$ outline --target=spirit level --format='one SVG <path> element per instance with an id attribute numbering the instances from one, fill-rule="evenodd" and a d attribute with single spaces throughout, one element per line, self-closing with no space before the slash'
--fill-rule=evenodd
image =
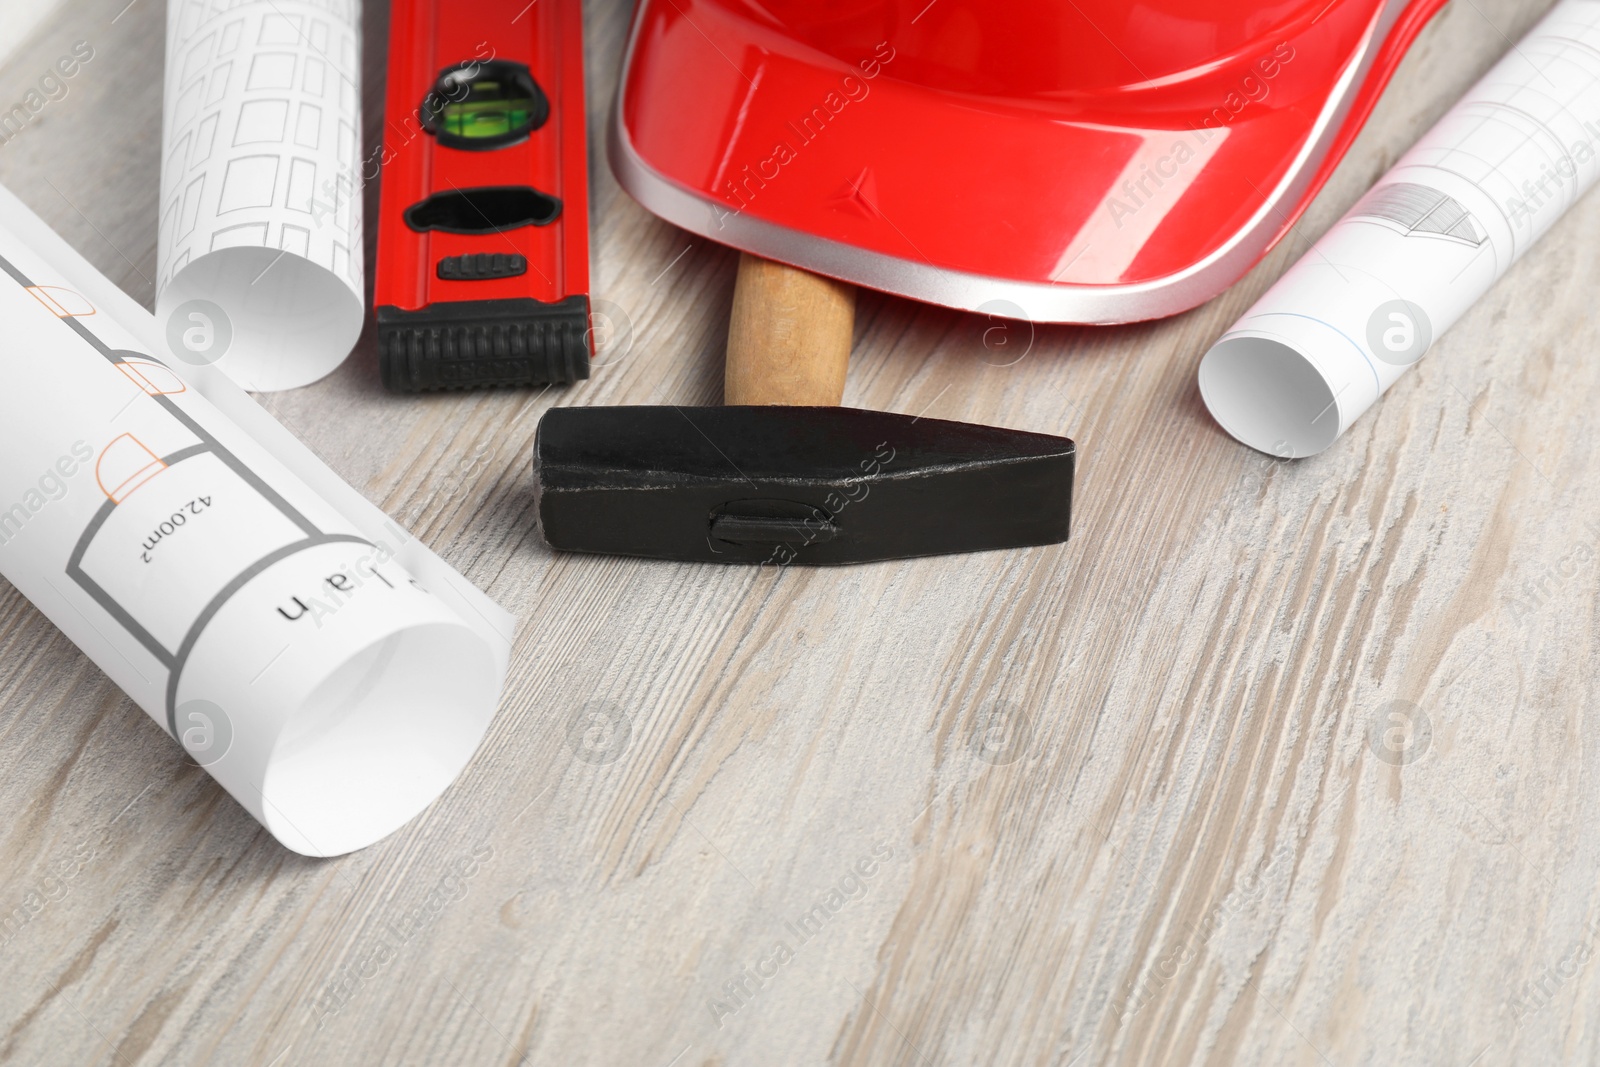
<path id="1" fill-rule="evenodd" d="M 380 373 L 387 387 L 400 392 L 485 386 L 561 383 L 587 378 L 590 353 L 587 182 L 580 0 L 477 0 L 469 5 L 436 0 L 396 0 L 392 7 L 376 289 Z"/>

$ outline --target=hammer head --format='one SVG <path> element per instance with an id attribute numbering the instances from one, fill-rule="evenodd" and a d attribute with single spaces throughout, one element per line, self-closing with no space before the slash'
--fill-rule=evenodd
<path id="1" fill-rule="evenodd" d="M 539 514 L 544 539 L 555 549 L 689 561 L 825 565 L 1051 544 L 1068 538 L 1075 449 L 1072 440 L 1048 435 L 858 409 L 830 407 L 638 407 L 553 408 L 543 416 L 536 439 L 535 475 L 540 485 Z"/>

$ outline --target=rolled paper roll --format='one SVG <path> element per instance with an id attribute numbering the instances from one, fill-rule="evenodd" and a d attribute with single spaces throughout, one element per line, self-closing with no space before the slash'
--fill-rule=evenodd
<path id="1" fill-rule="evenodd" d="M 169 0 L 165 78 L 157 314 L 173 352 L 189 364 L 215 364 L 246 389 L 270 392 L 309 384 L 335 369 L 352 350 L 365 322 L 362 244 L 360 138 L 360 11 L 357 0 L 255 0 L 222 4 L 191 0 Z"/>
<path id="2" fill-rule="evenodd" d="M 1562 0 L 1206 353 L 1199 367 L 1199 387 L 1210 413 L 1227 432 L 1248 446 L 1282 457 L 1310 456 L 1329 446 L 1600 178 L 1600 1 Z"/>
<path id="3" fill-rule="evenodd" d="M 165 362 L 162 333 L 153 317 L 100 275 L 7 191 L 0 189 L 0 359 L 7 387 L 0 391 L 0 571 L 120 686 L 287 848 L 311 856 L 337 855 L 371 844 L 411 819 L 451 783 L 477 748 L 498 703 L 509 655 L 511 619 L 478 590 L 358 495 L 216 369 Z"/>

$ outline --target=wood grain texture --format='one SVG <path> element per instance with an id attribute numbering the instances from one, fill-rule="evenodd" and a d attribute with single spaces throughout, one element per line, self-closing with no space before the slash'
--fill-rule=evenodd
<path id="1" fill-rule="evenodd" d="M 844 394 L 854 332 L 855 286 L 751 254 L 739 255 L 727 344 L 724 399 L 727 404 L 838 406 Z"/>
<path id="2" fill-rule="evenodd" d="M 1068 546 L 828 570 L 732 568 L 551 556 L 534 535 L 527 465 L 538 415 L 552 404 L 719 403 L 735 254 L 654 220 L 620 192 L 594 150 L 596 293 L 626 343 L 579 388 L 400 399 L 380 389 L 371 332 L 335 377 L 264 403 L 340 471 L 520 618 L 511 683 L 487 743 L 456 786 L 401 833 L 348 858 L 315 862 L 286 853 L 14 591 L 0 597 L 0 915 L 28 915 L 0 946 L 0 1063 L 582 1065 L 1554 1064 L 1600 1062 L 1600 965 L 1593 960 L 1600 839 L 1600 712 L 1594 696 L 1600 635 L 1599 199 L 1584 201 L 1336 446 L 1314 459 L 1278 463 L 1233 444 L 1208 419 L 1194 385 L 1198 356 L 1548 5 L 1455 0 L 1424 33 L 1345 163 L 1295 232 L 1244 281 L 1203 308 L 1159 323 L 1116 329 L 1020 328 L 863 291 L 845 403 L 1071 435 L 1080 445 L 1077 524 Z M 0 105 L 18 99 L 74 40 L 91 40 L 98 56 L 0 155 L 0 178 L 147 306 L 154 296 L 163 3 L 75 0 L 51 10 L 0 65 Z M 588 31 L 594 128 L 611 106 L 628 5 L 592 3 Z M 371 3 L 366 27 L 368 146 L 378 137 L 385 11 Z M 1402 764 L 1378 756 L 1397 709 L 1428 720 Z"/>

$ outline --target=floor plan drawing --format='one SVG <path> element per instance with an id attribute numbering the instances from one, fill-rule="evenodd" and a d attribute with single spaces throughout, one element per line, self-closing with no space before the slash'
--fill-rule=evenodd
<path id="1" fill-rule="evenodd" d="M 82 297 L 67 290 L 38 288 L 9 261 L 0 257 L 0 271 L 39 300 L 41 306 L 105 358 L 107 369 L 138 385 L 148 400 L 135 415 L 141 429 L 116 435 L 94 456 L 94 480 L 104 500 L 72 550 L 65 572 L 169 670 L 166 713 L 169 732 L 177 735 L 176 694 L 187 656 L 207 622 L 240 586 L 275 562 L 321 544 L 345 540 L 377 549 L 362 537 L 321 529 L 274 490 L 177 405 L 173 398 L 187 391 L 183 381 L 149 357 L 110 348 L 89 325 L 97 311 Z M 205 524 L 203 551 L 181 543 Z"/>
<path id="2" fill-rule="evenodd" d="M 1237 439 L 1271 454 L 1305 456 L 1326 448 L 1455 322 L 1600 178 L 1600 1 L 1563 0 L 1427 132 L 1373 188 L 1301 258 L 1207 354 L 1200 369 L 1201 392 L 1216 419 Z"/>

